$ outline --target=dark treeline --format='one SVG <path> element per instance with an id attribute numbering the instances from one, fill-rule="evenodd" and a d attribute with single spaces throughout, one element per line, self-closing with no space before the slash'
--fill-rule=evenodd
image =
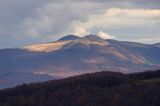
<path id="1" fill-rule="evenodd" d="M 58 80 L 49 81 L 41 83 L 30 84 L 26 84 L 13 88 L 2 90 L 0 92 L 0 106 L 160 106 L 160 70 L 156 70 L 158 71 L 149 71 L 140 73 L 130 74 L 125 74 L 114 72 L 101 72 L 72 77 L 64 79 Z"/>
<path id="2" fill-rule="evenodd" d="M 156 78 L 160 78 L 160 70 L 156 70 L 158 71 L 148 71 L 136 73 L 130 74 L 130 77 L 134 78 L 132 79 L 143 80 Z"/>

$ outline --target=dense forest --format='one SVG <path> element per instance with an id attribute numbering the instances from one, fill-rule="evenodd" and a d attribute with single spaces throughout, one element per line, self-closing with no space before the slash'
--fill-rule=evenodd
<path id="1" fill-rule="evenodd" d="M 110 72 L 106 71 L 94 73 L 87 74 L 58 80 L 49 81 L 41 83 L 30 84 L 26 84 L 12 88 L 7 89 L 3 90 L 0 91 L 0 106 L 160 106 L 160 70 L 156 70 L 158 71 L 149 71 L 140 73 L 128 74 L 124 74 L 116 72 Z"/>

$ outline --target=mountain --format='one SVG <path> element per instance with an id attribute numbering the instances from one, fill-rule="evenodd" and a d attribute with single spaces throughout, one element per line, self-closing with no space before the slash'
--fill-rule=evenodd
<path id="1" fill-rule="evenodd" d="M 1 83 L 0 88 L 11 87 L 18 84 L 34 82 L 67 77 L 81 74 L 88 73 L 96 72 L 104 70 L 116 71 L 126 73 L 140 72 L 146 70 L 152 69 L 152 70 L 160 68 L 160 48 L 154 45 L 145 44 L 133 42 L 121 41 L 113 40 L 111 39 L 105 40 L 95 35 L 87 35 L 83 37 L 78 37 L 71 35 L 69 35 L 58 40 L 54 42 L 49 42 L 49 43 L 29 45 L 21 48 L 13 49 L 0 49 L 0 81 Z"/>
<path id="2" fill-rule="evenodd" d="M 80 37 L 73 35 L 69 35 L 65 36 L 59 39 L 58 41 L 73 40 L 81 38 Z"/>
<path id="3" fill-rule="evenodd" d="M 156 44 L 153 45 L 159 47 L 160 47 L 160 43 L 156 43 Z"/>
<path id="4" fill-rule="evenodd" d="M 0 106 L 136 106 L 159 106 L 160 104 L 160 99 L 159 101 L 160 95 L 160 71 L 156 70 L 158 71 L 151 71 L 139 73 L 131 74 L 126 74 L 111 72 L 100 72 L 87 74 L 79 76 L 72 77 L 59 80 L 47 81 L 48 82 L 30 84 L 26 84 L 19 86 L 10 89 L 0 90 Z"/>

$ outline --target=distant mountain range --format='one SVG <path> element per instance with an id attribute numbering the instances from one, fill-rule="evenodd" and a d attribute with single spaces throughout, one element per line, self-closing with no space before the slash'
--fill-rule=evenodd
<path id="1" fill-rule="evenodd" d="M 160 68 L 160 44 L 145 44 L 133 42 L 121 41 L 114 40 L 110 39 L 106 40 L 99 37 L 95 35 L 87 35 L 84 37 L 79 37 L 72 35 L 68 35 L 54 42 L 50 42 L 48 43 L 31 45 L 20 48 L 14 49 L 0 49 L 0 88 L 12 87 L 18 84 L 26 83 L 43 81 L 77 75 L 85 73 L 89 73 L 96 72 L 104 70 L 115 71 L 126 73 L 138 72 L 146 70 L 153 69 L 152 70 Z"/>
<path id="2" fill-rule="evenodd" d="M 160 43 L 155 43 L 157 44 L 153 44 L 156 46 L 160 47 Z"/>

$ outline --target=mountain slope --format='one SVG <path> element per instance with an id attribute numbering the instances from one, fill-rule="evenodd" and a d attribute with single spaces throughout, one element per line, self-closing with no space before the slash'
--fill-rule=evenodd
<path id="1" fill-rule="evenodd" d="M 95 72 L 105 70 L 115 71 L 127 73 L 137 72 L 152 69 L 156 69 L 160 68 L 160 48 L 156 46 L 133 42 L 129 42 L 113 40 L 105 40 L 95 35 L 88 35 L 82 38 L 76 37 L 76 39 L 72 39 L 73 35 L 70 39 L 64 37 L 63 39 L 53 42 L 42 44 L 31 45 L 18 49 L 0 49 L 0 82 L 3 82 L 0 87 L 9 87 L 9 83 L 13 82 L 13 86 L 19 83 L 19 82 L 24 83 L 28 82 L 27 79 L 29 77 L 24 77 L 30 75 L 39 76 L 46 80 L 47 79 L 61 78 L 87 73 Z M 29 82 L 35 81 L 34 79 Z"/>
<path id="2" fill-rule="evenodd" d="M 69 41 L 59 41 L 45 44 L 37 44 L 23 47 L 23 49 L 25 49 L 32 52 L 52 52 L 60 49 L 65 45 L 71 42 L 71 40 L 67 40 Z"/>
<path id="3" fill-rule="evenodd" d="M 156 44 L 153 45 L 159 47 L 160 47 L 160 43 L 156 43 Z"/>

